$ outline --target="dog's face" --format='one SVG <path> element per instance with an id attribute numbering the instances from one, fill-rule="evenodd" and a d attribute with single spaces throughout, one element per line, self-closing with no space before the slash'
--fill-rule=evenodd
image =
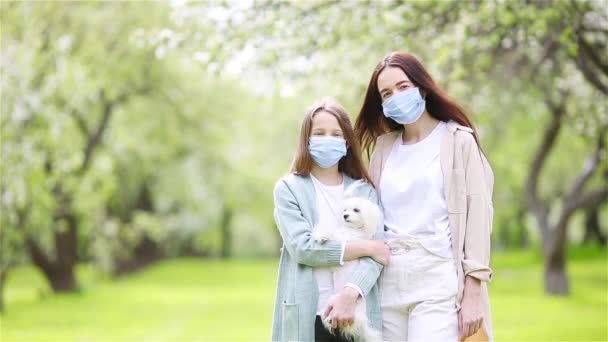
<path id="1" fill-rule="evenodd" d="M 364 198 L 358 197 L 351 197 L 344 200 L 343 219 L 346 226 L 353 229 L 364 230 L 366 235 L 373 236 L 382 220 L 382 214 L 377 205 Z"/>

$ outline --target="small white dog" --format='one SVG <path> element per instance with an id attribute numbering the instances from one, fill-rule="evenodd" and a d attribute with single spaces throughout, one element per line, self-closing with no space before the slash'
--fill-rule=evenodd
<path id="1" fill-rule="evenodd" d="M 371 239 L 383 221 L 383 216 L 381 211 L 378 206 L 367 199 L 355 196 L 355 189 L 360 186 L 362 182 L 356 182 L 345 191 L 344 208 L 342 214 L 343 225 L 332 231 L 321 230 L 316 227 L 313 233 L 313 238 L 322 243 L 331 240 L 344 241 L 366 239 Z M 382 336 L 380 332 L 370 327 L 366 313 L 366 308 L 365 299 L 359 297 L 355 311 L 355 316 L 353 324 L 348 327 L 341 329 L 341 333 L 347 338 L 361 339 L 364 341 L 382 341 Z M 355 269 L 358 264 L 358 260 L 346 261 L 341 267 L 337 267 L 333 269 L 334 289 L 337 290 L 342 289 Z M 325 326 L 328 330 L 332 331 L 331 322 L 326 318 L 323 322 Z"/>

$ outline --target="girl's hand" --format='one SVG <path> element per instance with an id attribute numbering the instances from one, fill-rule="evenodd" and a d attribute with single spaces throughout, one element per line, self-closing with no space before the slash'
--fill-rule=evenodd
<path id="1" fill-rule="evenodd" d="M 386 241 L 380 240 L 371 240 L 369 248 L 370 252 L 369 256 L 373 258 L 377 262 L 385 266 L 389 265 L 390 249 Z"/>
<path id="2" fill-rule="evenodd" d="M 354 289 L 350 287 L 344 287 L 340 292 L 330 298 L 327 306 L 322 316 L 323 320 L 328 317 L 331 323 L 332 329 L 349 327 L 354 321 L 356 301 L 360 294 Z"/>
<path id="3" fill-rule="evenodd" d="M 481 293 L 481 283 L 478 279 L 468 276 L 465 278 L 464 294 L 461 303 L 461 309 L 458 314 L 459 337 L 461 341 L 468 337 L 473 335 L 482 327 L 483 319 Z"/>

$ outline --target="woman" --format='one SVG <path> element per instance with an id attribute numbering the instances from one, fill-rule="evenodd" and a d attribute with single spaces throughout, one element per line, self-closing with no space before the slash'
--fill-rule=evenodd
<path id="1" fill-rule="evenodd" d="M 472 339 L 492 339 L 492 328 L 486 283 L 491 280 L 492 272 L 489 266 L 492 213 L 491 191 L 493 184 L 493 176 L 489 165 L 480 150 L 475 129 L 463 109 L 440 89 L 422 65 L 412 54 L 394 52 L 387 55 L 377 66 L 372 75 L 363 105 L 355 125 L 355 134 L 367 152 L 374 148 L 369 167 L 371 177 L 384 208 L 386 237 L 391 251 L 390 265 L 384 269 L 380 281 L 384 339 L 391 341 L 455 341 L 474 335 Z"/>
<path id="2" fill-rule="evenodd" d="M 383 230 L 380 226 L 374 240 L 341 242 L 337 241 L 318 242 L 311 237 L 313 227 L 320 225 L 331 228 L 340 224 L 342 212 L 341 205 L 344 189 L 355 180 L 361 179 L 369 183 L 359 188 L 359 194 L 377 203 L 377 198 L 369 177 L 361 161 L 359 145 L 355 138 L 351 123 L 345 110 L 333 100 L 324 100 L 311 108 L 307 113 L 302 124 L 299 142 L 291 169 L 291 173 L 278 181 L 274 190 L 274 217 L 283 241 L 274 311 L 272 341 L 344 341 L 340 334 L 333 335 L 325 329 L 321 320 L 327 317 L 337 329 L 352 324 L 356 300 L 360 297 L 365 297 L 368 317 L 371 326 L 379 330 L 383 327 L 376 283 L 382 268 L 388 262 L 389 250 L 383 240 Z M 345 261 L 361 259 L 347 286 L 334 290 L 330 267 L 339 266 Z"/>

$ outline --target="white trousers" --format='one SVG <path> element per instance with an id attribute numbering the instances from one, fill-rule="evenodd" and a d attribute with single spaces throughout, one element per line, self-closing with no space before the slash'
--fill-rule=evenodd
<path id="1" fill-rule="evenodd" d="M 452 259 L 443 258 L 429 252 L 417 242 L 413 240 L 397 239 L 392 239 L 387 241 L 391 250 L 389 265 L 384 268 L 380 278 L 381 301 L 383 320 L 383 340 L 388 341 L 404 341 L 445 342 L 458 341 L 458 328 L 456 298 L 458 288 L 456 270 Z"/>

